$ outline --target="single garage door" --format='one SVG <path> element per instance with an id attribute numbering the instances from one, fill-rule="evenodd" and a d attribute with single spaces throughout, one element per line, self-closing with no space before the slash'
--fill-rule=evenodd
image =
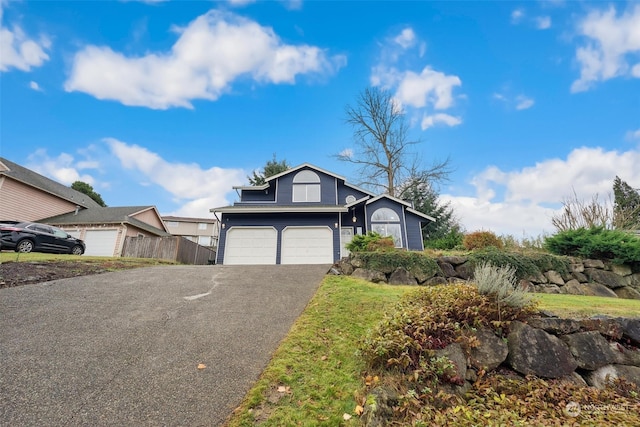
<path id="1" fill-rule="evenodd" d="M 286 227 L 282 233 L 282 241 L 281 264 L 333 264 L 333 231 L 328 227 Z"/>
<path id="2" fill-rule="evenodd" d="M 236 265 L 267 264 L 276 264 L 277 234 L 276 228 L 270 227 L 234 227 L 227 230 L 224 258 L 223 264 Z"/>
<path id="3" fill-rule="evenodd" d="M 84 239 L 86 247 L 85 255 L 98 256 L 114 256 L 115 248 L 118 235 L 118 230 L 87 230 L 85 234 L 85 239 Z"/>

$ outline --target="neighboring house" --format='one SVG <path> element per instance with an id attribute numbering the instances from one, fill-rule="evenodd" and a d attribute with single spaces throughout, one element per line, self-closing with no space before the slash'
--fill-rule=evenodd
<path id="1" fill-rule="evenodd" d="M 86 255 L 109 256 L 120 256 L 125 236 L 165 236 L 169 235 L 159 214 L 154 206 L 114 207 L 102 207 L 86 195 L 43 176 L 8 160 L 0 157 L 0 220 L 15 220 L 40 222 L 60 227 L 73 236 L 83 239 L 86 244 Z"/>
<path id="2" fill-rule="evenodd" d="M 182 236 L 203 246 L 216 248 L 218 243 L 218 232 L 219 228 L 217 219 L 205 218 L 195 218 L 171 216 L 163 216 L 162 219 L 164 222 L 167 230 L 171 235 Z"/>
<path id="3" fill-rule="evenodd" d="M 366 234 L 369 230 L 393 237 L 396 247 L 411 250 L 423 250 L 422 223 L 436 220 L 413 209 L 409 203 L 387 195 L 375 195 L 346 182 L 342 177 L 306 163 L 268 178 L 264 185 L 234 187 L 240 194 L 240 201 L 231 206 L 210 209 L 221 222 L 217 256 L 217 262 L 221 264 L 306 264 L 333 263 L 349 253 L 344 246 L 352 239 L 354 234 Z"/>

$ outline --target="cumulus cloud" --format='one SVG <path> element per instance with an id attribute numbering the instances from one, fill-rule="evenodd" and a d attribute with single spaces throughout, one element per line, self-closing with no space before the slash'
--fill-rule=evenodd
<path id="1" fill-rule="evenodd" d="M 5 1 L 0 1 L 0 42 L 0 71 L 4 72 L 14 68 L 24 71 L 30 71 L 32 67 L 40 67 L 45 61 L 49 60 L 49 55 L 45 52 L 52 46 L 48 36 L 42 35 L 35 39 L 28 36 L 17 23 L 10 27 L 5 27 L 4 11 L 5 5 Z"/>
<path id="2" fill-rule="evenodd" d="M 26 167 L 40 174 L 48 177 L 65 185 L 69 186 L 76 181 L 82 181 L 87 183 L 93 185 L 95 181 L 91 175 L 82 172 L 83 169 L 87 169 L 87 165 L 77 161 L 73 156 L 67 153 L 62 153 L 55 157 L 50 157 L 45 149 L 39 149 L 27 157 Z"/>
<path id="3" fill-rule="evenodd" d="M 511 23 L 513 24 L 517 24 L 524 18 L 525 14 L 524 10 L 522 9 L 516 9 L 512 11 L 511 16 Z"/>
<path id="4" fill-rule="evenodd" d="M 462 84 L 461 79 L 457 76 L 436 70 L 430 65 L 418 67 L 419 72 L 412 69 L 401 68 L 398 64 L 400 58 L 412 60 L 410 55 L 417 50 L 418 58 L 422 57 L 426 48 L 424 42 L 420 41 L 411 27 L 406 27 L 397 34 L 389 37 L 381 47 L 380 61 L 372 69 L 370 81 L 373 86 L 379 86 L 392 92 L 399 106 L 408 113 L 416 115 L 415 122 L 420 121 L 423 131 L 437 123 L 453 126 L 461 123 L 461 118 L 446 114 L 434 114 L 432 110 L 446 110 L 452 108 L 455 103 L 454 90 Z"/>
<path id="5" fill-rule="evenodd" d="M 191 102 L 196 99 L 215 100 L 230 90 L 235 81 L 244 78 L 260 83 L 293 84 L 298 76 L 306 74 L 330 75 L 346 64 L 346 57 L 342 55 L 329 56 L 325 50 L 311 45 L 293 45 L 284 43 L 271 28 L 264 27 L 253 21 L 228 12 L 213 10 L 195 19 L 184 28 L 173 28 L 180 36 L 169 51 L 134 57 L 113 51 L 110 47 L 88 45 L 74 55 L 69 77 L 65 84 L 65 90 L 85 92 L 99 99 L 115 100 L 127 105 L 163 109 L 174 107 L 193 108 Z"/>
<path id="6" fill-rule="evenodd" d="M 585 41 L 576 51 L 576 60 L 580 67 L 580 77 L 571 84 L 571 93 L 589 90 L 597 81 L 604 81 L 621 76 L 629 76 L 640 78 L 640 4 L 618 16 L 615 7 L 611 6 L 606 10 L 598 10 L 590 12 L 579 24 L 577 30 L 578 34 L 584 37 Z"/>
<path id="7" fill-rule="evenodd" d="M 489 229 L 500 234 L 511 234 L 517 237 L 524 235 L 533 236 L 554 231 L 551 222 L 552 215 L 561 212 L 561 202 L 575 192 L 579 198 L 589 200 L 596 194 L 605 199 L 609 197 L 612 190 L 613 181 L 616 175 L 623 177 L 631 186 L 640 187 L 640 151 L 632 150 L 626 152 L 606 151 L 601 148 L 582 147 L 571 151 L 566 158 L 549 159 L 521 169 L 512 171 L 503 171 L 493 165 L 472 178 L 471 183 L 475 189 L 476 196 L 443 194 L 443 200 L 450 201 L 467 230 Z"/>
<path id="8" fill-rule="evenodd" d="M 180 163 L 170 162 L 162 158 L 158 154 L 136 144 L 129 144 L 113 138 L 106 138 L 104 141 L 119 161 L 123 168 L 140 172 L 149 183 L 159 186 L 172 195 L 175 201 L 181 206 L 174 214 L 186 216 L 208 216 L 211 208 L 228 204 L 226 195 L 234 185 L 241 185 L 245 179 L 245 172 L 240 169 L 226 169 L 218 167 L 213 167 L 206 169 L 195 163 Z"/>
<path id="9" fill-rule="evenodd" d="M 461 118 L 442 113 L 440 113 L 433 115 L 425 115 L 422 120 L 421 125 L 421 129 L 425 130 L 429 128 L 438 124 L 443 124 L 451 127 L 456 126 L 462 123 Z"/>

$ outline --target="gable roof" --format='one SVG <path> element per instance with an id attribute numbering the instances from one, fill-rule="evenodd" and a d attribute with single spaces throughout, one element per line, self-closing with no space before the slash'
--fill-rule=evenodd
<path id="1" fill-rule="evenodd" d="M 77 213 L 73 212 L 43 219 L 40 221 L 53 225 L 88 224 L 96 224 L 100 223 L 105 224 L 129 224 L 154 234 L 161 236 L 170 235 L 166 231 L 134 218 L 135 215 L 146 210 L 152 209 L 156 210 L 154 206 L 129 206 L 127 207 L 101 207 L 78 211 Z"/>
<path id="2" fill-rule="evenodd" d="M 1 157 L 0 158 L 0 176 L 3 175 L 27 185 L 48 193 L 75 204 L 83 208 L 101 208 L 101 206 L 87 195 L 64 185 Z"/>
<path id="3" fill-rule="evenodd" d="M 383 198 L 388 199 L 405 206 L 406 211 L 424 218 L 434 222 L 436 221 L 436 219 L 419 211 L 415 210 L 409 202 L 394 197 L 387 194 L 384 194 L 370 199 L 365 202 L 366 204 L 370 204 L 374 202 Z"/>

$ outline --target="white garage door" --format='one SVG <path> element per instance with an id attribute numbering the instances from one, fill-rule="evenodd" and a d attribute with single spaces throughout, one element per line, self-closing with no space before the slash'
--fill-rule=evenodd
<path id="1" fill-rule="evenodd" d="M 84 239 L 86 247 L 85 255 L 98 256 L 114 256 L 115 247 L 118 235 L 118 230 L 87 230 L 85 234 L 85 239 Z"/>
<path id="2" fill-rule="evenodd" d="M 276 264 L 277 235 L 277 231 L 272 227 L 233 227 L 227 231 L 224 258 L 223 263 L 233 265 L 272 264 Z"/>
<path id="3" fill-rule="evenodd" d="M 333 231 L 328 227 L 286 227 L 282 233 L 282 241 L 281 264 L 333 264 Z"/>

